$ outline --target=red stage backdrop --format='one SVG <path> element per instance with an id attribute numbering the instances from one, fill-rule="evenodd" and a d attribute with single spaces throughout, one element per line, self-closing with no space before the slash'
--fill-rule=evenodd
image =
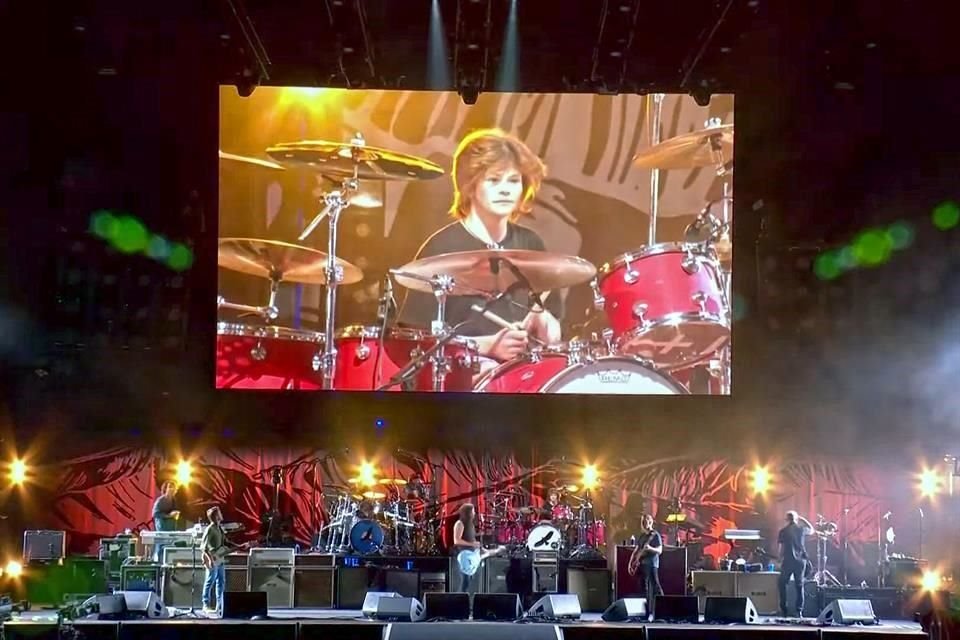
<path id="1" fill-rule="evenodd" d="M 607 520 L 607 543 L 624 540 L 636 531 L 637 517 L 648 510 L 662 520 L 672 501 L 679 499 L 686 513 L 708 526 L 702 542 L 713 557 L 722 557 L 730 548 L 718 539 L 726 527 L 761 529 L 767 549 L 776 554 L 776 532 L 787 509 L 795 509 L 812 520 L 819 514 L 838 524 L 848 541 L 847 563 L 852 575 L 871 575 L 876 567 L 878 526 L 885 511 L 906 512 L 904 497 L 885 493 L 895 475 L 888 470 L 842 461 L 827 463 L 793 463 L 770 468 L 773 486 L 765 496 L 755 495 L 751 479 L 753 466 L 725 461 L 674 457 L 648 460 L 619 460 L 599 463 L 603 486 L 593 494 L 598 514 Z M 360 457 L 347 451 L 240 449 L 213 449 L 193 461 L 193 479 L 177 496 L 187 521 L 198 521 L 209 505 L 222 505 L 227 520 L 243 523 L 250 537 L 258 530 L 261 513 L 270 508 L 273 497 L 272 469 L 283 464 L 285 471 L 279 499 L 280 512 L 293 515 L 297 540 L 307 547 L 317 523 L 326 517 L 322 508 L 315 512 L 312 505 L 333 494 L 357 473 Z M 122 448 L 68 460 L 58 466 L 63 481 L 50 493 L 35 490 L 31 503 L 39 506 L 30 527 L 68 530 L 71 550 L 78 553 L 95 551 L 98 539 L 130 529 L 149 528 L 151 506 L 160 482 L 173 474 L 176 462 L 148 449 Z M 577 482 L 583 468 L 562 459 L 518 461 L 515 457 L 452 451 L 429 451 L 423 454 L 399 452 L 375 461 L 379 476 L 405 478 L 417 474 L 435 485 L 445 515 L 452 515 L 463 501 L 473 501 L 483 513 L 494 490 L 515 486 L 530 504 L 541 505 L 549 487 L 559 482 Z M 897 550 L 909 553 L 910 531 L 905 520 L 893 520 L 902 526 Z M 829 553 L 838 563 L 842 554 L 836 546 Z M 676 539 L 672 530 L 661 526 L 671 543 Z"/>

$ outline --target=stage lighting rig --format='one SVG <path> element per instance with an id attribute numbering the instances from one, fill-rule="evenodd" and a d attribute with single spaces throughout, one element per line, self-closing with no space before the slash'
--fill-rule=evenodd
<path id="1" fill-rule="evenodd" d="M 374 49 L 369 35 L 366 12 L 362 0 L 327 0 L 326 5 L 332 31 L 337 39 L 337 54 L 340 75 L 348 88 L 365 88 L 376 78 Z"/>
<path id="2" fill-rule="evenodd" d="M 633 43 L 640 6 L 639 0 L 603 0 L 596 43 L 594 48 L 590 80 L 601 93 L 618 94 L 625 80 L 629 54 Z"/>
<path id="3" fill-rule="evenodd" d="M 222 0 L 224 13 L 229 26 L 229 32 L 221 34 L 220 43 L 228 51 L 230 74 L 240 97 L 249 97 L 260 84 L 269 80 L 271 63 L 266 51 L 242 0 Z"/>
<path id="4" fill-rule="evenodd" d="M 480 93 L 486 85 L 491 27 L 491 16 L 492 4 L 491 0 L 459 0 L 457 5 L 455 35 L 454 56 L 455 86 L 464 103 L 470 105 L 475 104 Z"/>

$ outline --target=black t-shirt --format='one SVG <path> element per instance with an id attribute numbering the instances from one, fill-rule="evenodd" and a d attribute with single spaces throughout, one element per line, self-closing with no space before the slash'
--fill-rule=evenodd
<path id="1" fill-rule="evenodd" d="M 508 223 L 507 232 L 502 242 L 495 246 L 489 245 L 470 233 L 458 220 L 442 228 L 427 239 L 416 255 L 416 259 L 456 252 L 482 250 L 495 248 L 545 251 L 543 240 L 533 231 L 525 227 Z M 487 301 L 481 296 L 449 296 L 446 301 L 446 322 L 452 326 L 470 318 L 470 323 L 462 326 L 457 334 L 469 336 L 483 336 L 497 333 L 501 327 L 471 311 L 470 307 L 474 304 L 482 305 Z M 427 329 L 436 316 L 437 304 L 433 294 L 409 290 L 398 318 L 401 324 Z M 520 289 L 491 305 L 490 310 L 509 322 L 520 322 L 527 316 L 529 293 L 526 289 Z M 558 291 L 548 297 L 544 306 L 559 320 L 562 315 L 563 305 Z"/>
<path id="2" fill-rule="evenodd" d="M 471 518 L 468 520 L 463 520 L 462 518 L 458 520 L 463 524 L 462 538 L 465 542 L 472 543 L 476 543 L 476 535 L 475 518 Z M 471 545 L 463 545 L 454 549 L 455 552 L 464 549 L 470 549 L 475 548 Z"/>
<path id="3" fill-rule="evenodd" d="M 806 559 L 806 554 L 804 544 L 804 529 L 795 523 L 791 523 L 782 528 L 778 534 L 778 542 L 781 546 L 781 561 L 785 563 L 798 563 Z"/>
<path id="4" fill-rule="evenodd" d="M 652 531 L 642 536 L 639 545 L 640 546 L 647 544 L 654 548 L 662 548 L 663 544 L 661 535 L 656 531 Z M 643 565 L 654 567 L 659 567 L 659 562 L 660 554 L 648 553 L 642 557 L 640 563 Z"/>

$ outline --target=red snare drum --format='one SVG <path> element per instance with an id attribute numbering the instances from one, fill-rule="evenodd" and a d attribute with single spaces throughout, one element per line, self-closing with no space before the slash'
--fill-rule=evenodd
<path id="1" fill-rule="evenodd" d="M 320 389 L 322 382 L 321 375 L 313 370 L 312 361 L 315 354 L 322 348 L 323 336 L 319 333 L 275 326 L 254 326 L 236 323 L 220 322 L 217 327 L 218 332 L 216 350 L 216 388 L 251 389 Z"/>
<path id="2" fill-rule="evenodd" d="M 493 393 L 563 393 L 588 394 L 674 395 L 685 394 L 686 390 L 672 379 L 656 371 L 649 363 L 631 356 L 605 356 L 578 362 L 575 355 L 554 352 L 540 353 L 535 352 L 502 364 L 488 372 L 478 381 L 475 391 Z"/>
<path id="3" fill-rule="evenodd" d="M 586 525 L 586 544 L 595 548 L 599 548 L 606 545 L 605 534 L 605 523 L 601 520 Z"/>
<path id="4" fill-rule="evenodd" d="M 683 367 L 705 359 L 727 343 L 730 333 L 724 294 L 722 290 L 718 262 L 697 244 L 665 243 L 646 247 L 638 251 L 627 253 L 598 269 L 598 283 L 595 287 L 598 306 L 602 306 L 621 351 L 650 359 L 660 366 L 670 368 Z"/>
<path id="5" fill-rule="evenodd" d="M 411 360 L 434 344 L 436 339 L 426 332 L 418 330 L 394 328 L 388 330 L 381 350 L 378 327 L 354 325 L 338 331 L 336 335 L 337 361 L 333 388 L 340 390 L 373 390 L 386 383 Z M 473 382 L 473 375 L 478 362 L 475 341 L 458 337 L 446 344 L 442 351 L 447 361 L 447 373 L 443 381 L 441 391 L 471 391 Z M 429 359 L 402 389 L 398 384 L 389 390 L 402 390 L 406 388 L 417 391 L 434 391 L 433 373 L 434 368 Z M 380 354 L 379 375 L 377 375 L 378 354 Z"/>

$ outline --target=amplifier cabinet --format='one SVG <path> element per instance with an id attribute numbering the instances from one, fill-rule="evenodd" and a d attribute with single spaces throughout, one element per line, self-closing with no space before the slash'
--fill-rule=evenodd
<path id="1" fill-rule="evenodd" d="M 257 548 L 250 551 L 248 558 L 247 586 L 249 591 L 263 591 L 267 593 L 268 607 L 275 608 L 292 608 L 294 604 L 294 573 L 295 553 L 293 548 Z"/>
<path id="2" fill-rule="evenodd" d="M 181 608 L 188 608 L 192 606 L 200 609 L 202 594 L 202 590 L 206 572 L 201 564 L 194 567 L 184 566 L 163 566 L 162 598 L 165 605 Z M 194 588 L 191 594 L 191 584 Z"/>
<path id="3" fill-rule="evenodd" d="M 161 579 L 161 569 L 159 565 L 129 565 L 121 567 L 121 590 L 126 591 L 149 591 L 160 594 L 162 590 Z"/>
<path id="4" fill-rule="evenodd" d="M 780 572 L 758 572 L 756 573 L 736 573 L 737 579 L 737 587 L 735 595 L 739 597 L 749 597 L 753 602 L 759 614 L 764 615 L 776 614 L 779 609 L 778 580 Z"/>
<path id="5" fill-rule="evenodd" d="M 23 535 L 23 558 L 24 562 L 60 560 L 66 557 L 65 531 L 45 530 L 26 530 Z"/>
<path id="6" fill-rule="evenodd" d="M 699 613 L 704 614 L 706 598 L 711 596 L 732 597 L 737 596 L 737 579 L 738 573 L 727 571 L 695 571 L 691 573 L 693 593 L 698 596 Z"/>
<path id="7" fill-rule="evenodd" d="M 238 592 L 247 592 L 247 567 L 241 566 L 226 564 L 225 566 L 226 586 L 225 591 Z"/>
<path id="8" fill-rule="evenodd" d="M 335 602 L 336 569 L 331 566 L 297 566 L 294 571 L 294 606 L 310 608 L 334 608 Z"/>

